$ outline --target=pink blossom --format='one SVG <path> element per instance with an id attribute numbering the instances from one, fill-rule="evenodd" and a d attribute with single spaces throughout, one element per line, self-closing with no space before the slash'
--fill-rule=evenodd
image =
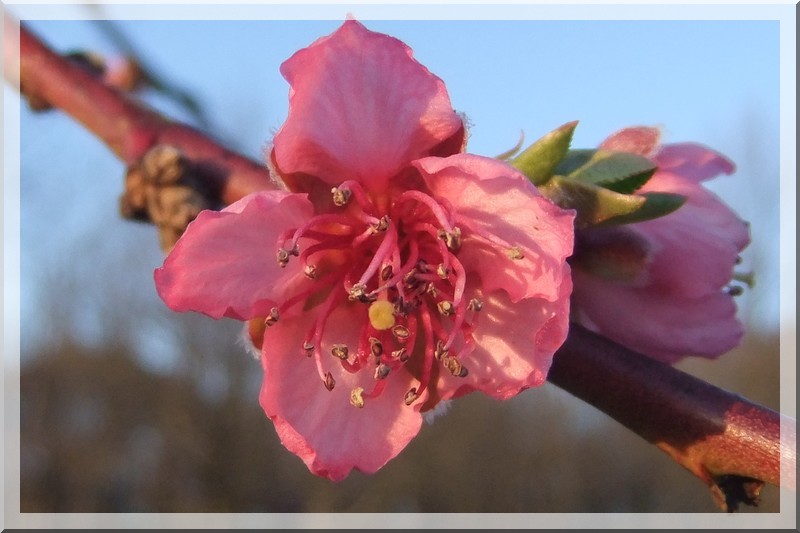
<path id="1" fill-rule="evenodd" d="M 559 208 L 540 195 L 522 174 L 500 161 L 463 153 L 464 124 L 453 110 L 443 82 L 418 63 L 404 43 L 348 20 L 334 33 L 295 53 L 280 69 L 291 85 L 289 118 L 275 136 L 270 158 L 276 177 L 290 189 L 254 193 L 218 212 L 205 210 L 190 225 L 155 275 L 158 292 L 171 309 L 248 321 L 253 342 L 260 346 L 264 377 L 260 401 L 285 446 L 300 457 L 312 472 L 339 481 L 354 468 L 372 474 L 400 452 L 420 430 L 424 414 L 439 403 L 476 390 L 502 400 L 544 382 L 554 353 L 566 337 L 571 281 L 567 257 L 572 253 L 574 212 Z"/>
<path id="2" fill-rule="evenodd" d="M 659 130 L 641 127 L 621 130 L 602 143 L 601 148 L 634 153 L 651 158 L 659 170 L 638 192 L 665 192 L 683 195 L 688 199 L 678 210 L 663 217 L 611 229 L 591 229 L 578 232 L 573 267 L 573 319 L 611 339 L 649 356 L 671 364 L 689 355 L 713 358 L 737 346 L 743 336 L 743 328 L 736 316 L 736 307 L 730 285 L 739 255 L 749 242 L 749 226 L 716 196 L 702 185 L 702 181 L 734 172 L 734 165 L 722 155 L 701 145 L 689 143 L 659 145 Z"/>

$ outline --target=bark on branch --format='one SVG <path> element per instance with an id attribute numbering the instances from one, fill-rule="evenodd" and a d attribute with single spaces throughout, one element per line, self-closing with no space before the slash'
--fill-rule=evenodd
<path id="1" fill-rule="evenodd" d="M 548 380 L 604 412 L 658 447 L 708 485 L 723 509 L 734 511 L 739 503 L 754 503 L 763 484 L 767 483 L 795 490 L 796 438 L 795 421 L 737 395 L 718 388 L 667 365 L 651 360 L 573 324 L 566 344 L 557 352 Z M 68 114 L 95 134 L 129 167 L 140 167 L 145 155 L 155 147 L 171 146 L 179 149 L 188 164 L 194 168 L 205 188 L 213 193 L 220 204 L 230 204 L 249 193 L 274 186 L 267 169 L 261 164 L 228 150 L 198 131 L 165 118 L 117 90 L 107 86 L 85 69 L 50 50 L 24 26 L 20 27 L 6 15 L 4 60 L 7 79 L 14 85 L 18 79 L 21 91 L 30 101 L 43 102 Z M 786 468 L 781 477 L 781 460 Z M 13 64 L 19 58 L 19 71 Z"/>

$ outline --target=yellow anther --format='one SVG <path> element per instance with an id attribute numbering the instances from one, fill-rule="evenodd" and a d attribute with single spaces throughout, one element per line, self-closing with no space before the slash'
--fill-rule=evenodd
<path id="1" fill-rule="evenodd" d="M 354 406 L 360 408 L 364 408 L 364 400 L 363 395 L 364 389 L 361 387 L 357 387 L 351 391 L 350 399 L 350 403 Z"/>

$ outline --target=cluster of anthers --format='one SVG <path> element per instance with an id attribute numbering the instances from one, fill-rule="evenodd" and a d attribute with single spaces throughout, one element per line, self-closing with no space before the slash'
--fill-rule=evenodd
<path id="1" fill-rule="evenodd" d="M 407 390 L 405 404 L 412 405 L 436 378 L 435 361 L 455 377 L 465 377 L 469 372 L 460 360 L 474 348 L 473 332 L 476 316 L 483 306 L 479 299 L 465 297 L 466 273 L 457 256 L 462 244 L 462 232 L 455 224 L 452 206 L 419 190 L 406 190 L 398 195 L 382 216 L 365 190 L 356 181 L 347 181 L 331 190 L 337 212 L 316 215 L 301 227 L 287 231 L 280 237 L 276 261 L 284 268 L 294 256 L 301 262 L 304 274 L 316 283 L 287 300 L 266 319 L 266 326 L 274 325 L 283 311 L 306 301 L 327 288 L 332 287 L 315 309 L 316 318 L 302 344 L 301 353 L 315 358 L 317 369 L 326 388 L 331 391 L 336 383 L 323 355 L 323 338 L 327 322 L 333 310 L 348 301 L 364 304 L 368 320 L 364 321 L 356 348 L 343 343 L 326 343 L 331 356 L 348 372 L 357 372 L 370 367 L 374 373 L 375 385 L 369 392 L 359 386 L 351 391 L 350 401 L 355 407 L 363 407 L 365 400 L 380 395 L 390 374 L 405 365 L 420 384 Z M 522 255 L 518 248 L 507 247 L 511 259 L 520 259 Z"/>

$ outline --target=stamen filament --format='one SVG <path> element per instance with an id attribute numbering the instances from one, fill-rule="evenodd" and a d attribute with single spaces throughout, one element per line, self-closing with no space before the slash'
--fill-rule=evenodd
<path id="1" fill-rule="evenodd" d="M 429 195 L 416 190 L 407 190 L 398 197 L 398 203 L 408 200 L 415 200 L 429 207 L 434 216 L 447 231 L 452 231 L 453 227 L 452 216 L 446 213 L 442 205 Z"/>

